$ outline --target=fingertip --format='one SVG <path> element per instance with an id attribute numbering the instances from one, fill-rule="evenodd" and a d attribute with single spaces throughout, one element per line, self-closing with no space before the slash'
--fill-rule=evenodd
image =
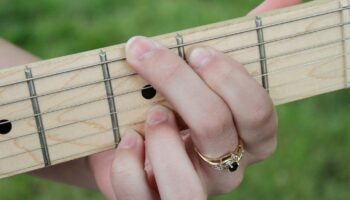
<path id="1" fill-rule="evenodd" d="M 142 36 L 134 36 L 128 40 L 125 47 L 126 57 L 128 61 L 141 61 L 146 58 L 147 58 L 148 55 L 156 49 L 162 48 L 161 47 L 161 45 L 155 41 L 149 38 Z"/>
<path id="2" fill-rule="evenodd" d="M 125 46 L 126 49 L 130 49 L 130 48 L 135 41 L 140 38 L 141 39 L 142 38 L 146 38 L 143 36 L 134 36 L 130 38 L 129 38 Z"/>
<path id="3" fill-rule="evenodd" d="M 210 59 L 210 58 L 212 55 L 212 51 L 207 47 L 196 47 L 192 49 L 191 49 L 189 53 L 189 62 L 191 65 L 192 66 L 197 69 L 207 64 Z"/>
<path id="4" fill-rule="evenodd" d="M 133 129 L 128 129 L 123 136 L 118 146 L 117 150 L 128 149 L 136 148 L 143 140 L 139 133 L 138 133 Z"/>
<path id="5" fill-rule="evenodd" d="M 156 105 L 156 106 L 151 107 L 148 112 L 146 120 L 146 125 L 149 127 L 157 125 L 167 121 L 172 117 L 172 113 L 169 109 L 165 107 L 160 105 Z"/>
<path id="6" fill-rule="evenodd" d="M 146 123 L 148 126 L 154 126 L 158 124 L 162 123 L 168 120 L 169 116 L 169 112 L 165 107 L 157 105 L 157 106 L 152 107 L 148 112 L 147 116 Z"/>
<path id="7" fill-rule="evenodd" d="M 195 47 L 195 48 L 189 50 L 189 57 L 188 62 L 189 60 L 189 65 L 193 68 L 195 72 L 201 76 L 207 70 L 212 71 L 208 73 L 214 73 L 216 69 L 217 70 L 220 65 L 229 65 L 244 72 L 246 74 L 250 76 L 247 72 L 245 68 L 236 60 L 232 58 L 223 52 L 211 47 Z M 215 76 L 210 76 L 213 77 Z"/>
<path id="8" fill-rule="evenodd" d="M 154 138 L 158 138 L 161 134 L 163 138 L 163 136 L 171 133 L 178 133 L 178 129 L 177 124 L 175 120 L 175 116 L 172 111 L 165 107 L 160 105 L 156 105 L 151 108 L 148 112 L 145 125 L 145 141 L 146 147 Z"/>

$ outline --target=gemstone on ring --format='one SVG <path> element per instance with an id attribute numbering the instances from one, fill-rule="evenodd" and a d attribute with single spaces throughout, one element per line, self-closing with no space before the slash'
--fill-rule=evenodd
<path id="1" fill-rule="evenodd" d="M 232 163 L 230 166 L 229 164 L 229 168 L 228 168 L 230 172 L 233 172 L 237 170 L 239 166 L 240 165 L 236 162 Z"/>

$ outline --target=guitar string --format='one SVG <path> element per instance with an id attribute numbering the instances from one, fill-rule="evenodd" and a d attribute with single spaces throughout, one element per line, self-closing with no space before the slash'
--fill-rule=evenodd
<path id="1" fill-rule="evenodd" d="M 229 37 L 249 32 L 272 27 L 276 26 L 290 23 L 312 18 L 326 15 L 331 14 L 350 9 L 350 6 L 345 6 L 340 8 L 334 9 L 328 11 L 311 14 L 307 16 L 299 17 L 295 18 L 291 20 L 282 20 L 278 22 L 267 24 L 260 27 L 247 28 L 247 29 L 236 32 L 225 34 L 219 36 L 209 37 L 205 39 L 198 40 L 192 41 L 189 42 L 168 47 L 169 49 L 173 49 L 187 46 L 200 43 L 218 39 Z M 41 75 L 35 76 L 32 78 L 20 80 L 0 85 L 0 89 L 2 87 L 13 85 L 14 85 L 32 80 L 35 80 L 45 78 L 62 74 L 75 71 L 92 67 L 113 62 L 121 61 L 126 59 L 127 58 L 124 57 L 120 58 L 112 59 L 108 61 L 100 62 L 88 65 L 84 65 L 72 68 L 67 70 L 63 70 L 55 73 Z"/>
<path id="2" fill-rule="evenodd" d="M 142 91 L 144 89 L 154 88 L 151 86 L 147 86 L 147 87 L 139 89 L 139 88 L 125 92 L 116 94 L 114 95 L 105 96 L 98 98 L 93 99 L 95 100 L 88 101 L 81 103 L 70 105 L 56 109 L 49 110 L 44 112 L 19 118 L 10 121 L 10 122 L 14 122 L 38 116 L 43 116 L 47 114 L 64 110 L 78 107 L 89 104 L 104 100 L 111 98 L 119 97 L 122 96 L 136 92 Z M 2 122 L 0 125 L 4 124 L 9 123 L 9 122 Z"/>
<path id="3" fill-rule="evenodd" d="M 102 152 L 103 150 L 107 150 L 114 149 L 117 144 L 115 143 L 112 144 L 114 145 L 108 145 L 101 147 L 97 148 L 99 149 L 94 149 L 78 153 L 73 154 L 69 156 L 67 156 L 60 158 L 52 160 L 52 162 L 56 162 L 71 158 L 74 158 L 78 156 L 78 159 L 80 155 L 86 155 L 84 154 L 90 155 L 95 152 L 98 153 L 98 152 Z M 0 173 L 1 177 L 2 176 L 10 175 L 11 174 L 25 170 L 28 170 L 33 168 L 36 167 L 40 166 L 45 167 L 43 162 L 39 164 L 35 164 L 30 166 L 15 170 L 9 171 L 10 172 Z"/>
<path id="4" fill-rule="evenodd" d="M 89 118 L 77 121 L 75 121 L 64 124 L 57 126 L 52 127 L 45 129 L 46 132 L 52 130 L 72 125 L 76 125 L 75 124 L 89 121 L 97 119 L 106 117 L 110 115 L 116 114 L 120 114 L 138 109 L 141 107 L 154 105 L 162 102 L 166 100 L 162 99 L 155 101 L 131 106 L 127 109 L 121 110 L 114 112 L 110 112 L 102 115 L 96 116 Z M 5 135 L 0 135 L 1 136 L 4 138 L 7 138 L 4 140 L 0 140 L 0 144 L 4 142 L 5 142 L 16 139 L 26 137 L 31 135 L 35 135 L 38 133 L 36 132 L 32 132 L 30 133 L 23 133 L 22 135 L 14 137 L 10 137 Z"/>
<path id="5" fill-rule="evenodd" d="M 212 40 L 225 38 L 228 37 L 245 33 L 260 30 L 258 29 L 263 29 L 270 28 L 276 26 L 283 25 L 289 23 L 291 23 L 307 19 L 314 18 L 330 14 L 338 13 L 338 12 L 350 9 L 350 6 L 344 6 L 344 7 L 331 10 L 324 12 L 317 13 L 302 17 L 295 18 L 291 20 L 285 19 L 287 20 L 282 20 L 279 22 L 272 23 L 268 24 L 263 24 L 263 25 L 259 27 L 247 28 L 247 29 L 232 33 L 224 34 L 220 36 L 209 37 L 205 39 L 200 39 L 196 41 L 189 42 L 182 44 L 178 44 L 170 47 L 170 49 L 174 49 L 176 48 L 183 47 L 200 43 L 205 42 Z"/>
<path id="6" fill-rule="evenodd" d="M 101 84 L 108 81 L 116 80 L 133 76 L 138 75 L 135 73 L 128 73 L 130 74 L 126 74 L 113 77 L 95 81 L 88 83 L 87 83 L 76 85 L 69 87 L 52 91 L 40 94 L 35 96 L 31 96 L 24 98 L 18 99 L 0 104 L 0 107 L 9 105 L 21 102 L 35 98 L 43 97 L 68 91 L 85 87 Z"/>
<path id="7" fill-rule="evenodd" d="M 315 64 L 320 64 L 327 63 L 336 59 L 339 58 L 350 55 L 350 53 L 341 53 L 339 54 L 335 54 L 330 56 L 319 58 L 321 59 L 316 60 L 308 61 L 301 64 L 299 63 L 291 65 L 290 65 L 287 67 L 282 67 L 279 69 L 266 73 L 259 75 L 253 77 L 257 80 L 258 80 L 262 77 L 269 76 L 283 72 L 293 71 L 298 69 L 302 69 L 310 65 Z M 343 67 L 343 71 L 345 69 L 348 69 Z M 270 87 L 269 87 L 270 89 L 272 88 Z"/>
<path id="8" fill-rule="evenodd" d="M 282 87 L 295 85 L 295 83 L 299 83 L 305 81 L 309 81 L 310 79 L 310 77 L 304 77 L 296 80 L 288 81 L 284 83 L 276 85 L 271 85 L 270 89 L 270 93 L 273 89 L 277 89 Z M 342 72 L 344 72 L 344 68 L 341 68 L 337 69 L 327 70 L 321 73 L 329 75 L 329 73 Z M 334 61 L 334 60 L 328 60 L 324 62 L 323 63 L 335 62 Z M 335 58 L 335 60 L 341 58 L 343 56 L 337 56 L 337 58 Z M 321 79 L 319 78 L 318 78 L 315 74 L 315 79 Z M 343 84 L 345 87 L 344 81 Z M 309 64 L 313 64 L 315 63 L 311 63 Z M 346 69 L 350 69 L 350 68 L 346 68 Z"/>
<path id="9" fill-rule="evenodd" d="M 105 129 L 105 130 L 97 132 L 92 133 L 74 138 L 68 140 L 64 140 L 64 139 L 60 142 L 48 145 L 48 147 L 53 147 L 62 144 L 71 143 L 78 140 L 86 138 L 92 136 L 100 135 L 104 134 L 109 133 L 114 130 L 119 130 L 123 127 L 125 127 L 142 123 L 144 123 L 144 120 L 141 121 L 122 125 L 118 127 L 112 128 L 114 127 L 108 128 Z M 2 157 L 0 157 L 0 161 L 1 160 L 8 158 L 14 157 L 30 152 L 37 151 L 43 149 L 43 147 L 39 147 L 39 148 L 32 149 L 17 153 L 9 155 Z M 3 142 L 2 140 L 1 142 Z"/>
<path id="10" fill-rule="evenodd" d="M 97 132 L 82 136 L 68 140 L 61 140 L 65 142 L 60 142 L 48 145 L 48 147 L 52 147 L 51 148 L 58 145 L 67 143 L 71 143 L 71 144 L 75 141 L 89 137 L 95 135 L 102 135 L 108 133 L 110 133 L 110 131 L 117 130 L 119 129 L 117 128 L 113 128 L 103 131 Z M 38 147 L 40 148 L 31 149 L 23 151 L 18 153 L 12 154 L 6 156 L 0 157 L 0 160 L 4 160 L 5 159 L 22 155 L 27 153 L 36 151 L 44 149 L 43 147 Z M 131 123 L 130 125 L 132 125 Z"/>
<path id="11" fill-rule="evenodd" d="M 343 87 L 344 85 L 344 83 L 343 82 L 340 82 L 336 83 L 329 85 L 325 87 L 314 89 L 310 91 L 306 91 L 309 93 L 305 94 L 306 95 L 310 93 L 311 92 L 316 94 L 313 94 L 313 96 L 317 95 L 321 92 L 325 91 L 326 90 L 332 89 L 337 90 L 340 88 L 338 87 Z M 299 97 L 303 96 L 303 94 L 297 94 L 287 97 L 281 99 L 287 99 L 285 98 L 291 99 L 295 99 Z M 278 98 L 277 100 L 279 100 Z"/>
<path id="12" fill-rule="evenodd" d="M 27 116 L 21 117 L 10 121 L 0 122 L 0 125 L 11 123 L 27 119 L 38 116 L 43 116 L 51 113 L 68 109 L 74 108 L 103 100 L 110 98 L 118 97 L 127 95 L 136 92 L 138 92 L 145 89 L 152 88 L 152 86 L 148 86 L 144 88 L 139 88 L 120 93 L 110 96 L 106 96 L 98 98 L 85 102 L 71 105 L 60 108 L 55 109 L 32 115 L 32 114 Z M 300 64 L 289 65 L 289 66 L 278 69 L 261 75 L 254 76 L 252 77 L 256 79 L 264 76 L 271 75 L 279 73 L 298 69 L 299 68 L 303 68 L 308 66 L 309 65 L 313 64 L 317 64 L 323 61 L 329 62 L 339 57 L 345 56 L 350 54 L 346 54 L 342 53 L 344 54 L 338 54 L 325 57 L 324 57 L 320 59 L 302 63 Z M 274 89 L 270 87 L 269 89 Z"/>
<path id="13" fill-rule="evenodd" d="M 341 11 L 347 9 L 349 9 L 348 5 L 347 7 L 345 7 L 333 10 L 334 11 L 328 11 L 328 12 L 316 14 L 312 16 L 309 16 L 310 18 L 316 16 L 320 16 L 325 14 L 329 14 L 335 12 Z M 185 44 L 181 44 L 183 45 L 178 45 L 173 47 L 173 48 L 177 48 L 183 46 L 185 46 Z M 295 19 L 293 20 L 297 20 L 297 21 L 302 19 L 306 19 L 305 17 L 303 18 Z M 7 173 L 4 174 L 14 173 L 15 171 Z M 99 64 L 96 65 L 100 65 L 104 63 L 102 62 L 99 63 Z M 25 80 L 23 81 L 25 82 L 29 80 L 27 79 Z M 114 145 L 110 147 L 113 148 L 115 144 Z M 17 171 L 22 171 L 23 169 L 19 170 Z M 227 36 L 221 36 L 224 37 L 229 37 Z M 195 44 L 194 42 L 191 43 Z M 256 29 L 257 28 L 253 29 L 256 30 Z M 2 86 L 0 86 L 0 87 L 4 87 Z M 269 26 L 264 26 L 267 27 Z M 191 44 L 186 44 L 189 45 Z M 111 61 L 110 59 L 109 62 Z M 288 22 L 290 22 L 289 20 Z M 37 78 L 36 76 L 35 78 Z M 94 149 L 93 151 L 95 151 Z M 40 165 L 42 165 L 41 163 Z M 2 175 L 4 175 L 3 173 Z"/>
<path id="14" fill-rule="evenodd" d="M 128 73 L 130 74 L 121 75 L 112 78 L 101 80 L 95 81 L 90 83 L 74 86 L 59 90 L 48 92 L 40 95 L 29 97 L 24 98 L 4 103 L 0 104 L 0 106 L 2 106 L 20 102 L 23 101 L 28 100 L 32 98 L 36 98 L 42 96 L 46 96 L 48 95 L 66 91 L 79 88 L 101 83 L 107 81 L 114 80 L 127 77 L 130 76 L 137 75 L 134 73 Z M 279 41 L 289 38 L 296 37 L 321 31 L 327 30 L 333 28 L 350 24 L 350 23 L 341 23 L 343 24 L 338 24 L 329 26 L 314 30 L 302 33 L 291 35 L 287 37 L 283 37 L 271 40 L 256 44 L 250 45 L 236 49 L 232 49 L 223 51 L 223 53 L 229 53 L 256 46 L 257 45 L 261 45 Z M 267 58 L 263 58 L 265 59 L 259 59 L 245 64 L 248 64 L 258 62 L 263 60 L 267 60 Z M 279 56 L 288 55 L 288 53 L 287 52 L 286 54 L 281 55 Z M 102 64 L 105 62 L 101 62 Z M 26 80 L 30 80 L 32 79 L 28 79 Z M 313 47 L 309 48 L 310 49 Z"/>
<path id="15" fill-rule="evenodd" d="M 90 151 L 85 151 L 67 156 L 57 159 L 52 160 L 52 162 L 57 162 L 55 161 L 63 160 L 68 158 L 77 156 L 82 154 L 86 154 L 90 152 L 94 152 L 97 150 L 101 153 L 102 149 L 108 148 L 109 149 L 113 149 L 116 147 L 117 143 L 113 143 L 113 146 L 100 147 L 97 149 L 89 150 Z M 326 89 L 332 89 L 336 90 L 339 89 L 335 86 L 339 86 L 344 84 L 342 83 L 336 83 L 326 87 L 320 88 L 315 89 L 310 92 L 315 93 L 312 95 L 316 95 Z M 36 149 L 30 150 L 28 151 L 13 155 L 14 156 L 7 156 L 3 158 L 0 158 L 0 161 L 5 160 L 9 158 L 15 157 L 23 154 L 28 153 L 39 150 L 43 149 L 42 148 L 38 148 Z M 57 144 L 49 145 L 48 147 L 54 146 L 62 144 L 66 144 L 70 142 L 71 141 L 73 141 L 81 139 L 82 138 L 75 138 L 77 139 L 70 140 Z M 43 165 L 43 163 L 41 163 L 34 166 L 30 166 L 16 171 L 21 171 L 25 169 Z M 99 133 L 95 133 L 84 136 L 81 137 L 84 138 L 85 138 L 97 135 Z M 297 94 L 287 98 L 297 98 L 301 96 L 301 94 Z M 135 124 L 143 123 L 145 121 L 141 121 L 139 122 L 134 123 L 127 125 L 121 125 L 124 126 L 129 126 Z M 15 170 L 14 172 L 10 171 L 12 172 L 0 173 L 0 175 L 4 175 L 16 172 Z M 111 131 L 115 128 L 110 128 L 110 132 Z M 104 130 L 107 131 L 109 130 Z"/>
<path id="16" fill-rule="evenodd" d="M 259 46 L 284 40 L 297 37 L 306 35 L 323 31 L 332 29 L 333 28 L 341 27 L 350 24 L 350 22 L 345 22 L 347 23 L 341 23 L 327 26 L 319 28 L 313 30 L 295 34 L 287 36 L 288 37 L 283 37 L 262 42 L 252 44 L 224 51 L 224 53 L 229 53 Z M 78 69 L 85 69 L 91 67 L 95 67 L 99 65 L 110 63 L 123 61 L 127 59 L 125 58 L 119 58 L 115 59 L 111 59 L 107 61 L 104 61 L 84 66 L 81 68 L 73 67 L 72 71 L 69 70 L 45 75 L 36 76 L 32 78 L 25 79 L 26 81 L 21 80 L 21 81 L 16 82 L 16 83 L 17 84 L 32 80 L 40 79 L 49 77 L 75 71 Z M 0 85 L 0 87 L 11 86 L 9 85 L 14 85 L 15 83 L 9 83 L 10 84 L 6 84 Z"/>
<path id="17" fill-rule="evenodd" d="M 133 123 L 122 125 L 118 127 L 114 128 L 112 128 L 102 131 L 88 134 L 88 135 L 81 136 L 68 140 L 70 141 L 62 140 L 65 142 L 60 142 L 53 144 L 47 146 L 50 147 L 56 146 L 61 144 L 70 143 L 80 139 L 83 139 L 91 136 L 105 134 L 105 133 L 109 133 L 109 131 L 118 130 L 122 127 L 127 126 L 138 124 L 144 122 L 144 120 L 142 121 Z M 4 156 L 5 157 L 0 157 L 0 160 L 21 155 L 26 153 L 35 151 L 43 149 L 42 147 L 38 148 L 37 148 L 10 155 Z M 275 89 L 280 87 L 284 85 L 288 85 L 289 84 L 287 81 L 286 83 L 272 87 Z M 328 73 L 338 71 L 343 71 L 343 69 L 339 69 L 337 70 L 327 71 L 323 73 Z M 304 79 L 299 79 L 298 82 L 301 82 L 305 80 L 308 80 L 308 78 L 302 78 Z M 344 83 L 340 82 L 333 85 L 332 86 L 343 84 Z M 153 102 L 154 104 L 157 103 L 165 101 L 164 99 L 157 102 Z M 11 140 L 12 139 L 10 139 L 1 141 L 0 142 L 1 143 Z M 33 134 L 23 135 L 26 136 L 37 134 L 35 133 L 31 133 Z M 324 89 L 326 88 L 321 88 Z"/>
<path id="18" fill-rule="evenodd" d="M 350 22 L 345 22 L 347 23 L 341 23 L 324 27 L 318 28 L 313 30 L 300 33 L 293 34 L 286 37 L 282 37 L 274 39 L 268 40 L 254 44 L 248 45 L 241 47 L 235 48 L 228 50 L 224 51 L 224 53 L 229 53 L 246 49 L 256 47 L 262 45 L 268 44 L 280 41 L 287 39 L 294 38 L 302 36 L 308 35 L 319 32 L 329 30 L 335 28 L 342 27 L 350 24 Z"/>
<path id="19" fill-rule="evenodd" d="M 287 56 L 285 57 L 292 56 L 302 54 L 310 50 L 313 50 L 324 47 L 328 47 L 329 48 L 334 45 L 334 46 L 339 44 L 340 43 L 350 40 L 350 37 L 346 37 L 348 38 L 334 40 L 329 42 L 316 45 L 309 47 L 302 48 L 292 51 L 287 52 L 289 53 L 284 53 L 278 54 L 264 58 L 262 58 L 257 60 L 249 61 L 242 64 L 244 65 L 248 65 L 253 64 L 257 62 L 266 61 L 273 59 L 282 57 Z M 266 76 L 268 73 L 267 74 L 265 73 Z M 273 72 L 272 70 L 271 72 Z M 264 74 L 260 74 L 263 75 Z"/>
<path id="20" fill-rule="evenodd" d="M 138 75 L 135 73 L 127 73 L 129 74 L 120 75 L 113 77 L 105 79 L 99 80 L 70 87 L 56 90 L 48 92 L 34 96 L 25 97 L 25 98 L 18 99 L 3 103 L 0 104 L 0 107 L 12 104 L 17 103 L 35 98 L 42 97 L 58 93 L 76 89 L 102 83 L 107 81 L 116 80 L 128 77 Z M 262 61 L 276 58 L 284 56 L 287 56 L 299 54 L 305 51 L 330 45 L 345 41 L 350 39 L 350 37 L 338 40 L 334 40 L 330 42 L 325 43 L 304 48 L 293 51 L 292 51 L 277 55 L 266 58 L 260 59 L 255 60 L 244 63 L 241 64 L 243 65 L 247 65 L 255 63 Z M 222 52 L 226 54 L 232 52 L 232 50 L 226 50 Z M 269 74 L 267 74 L 265 72 L 264 76 Z"/>
<path id="21" fill-rule="evenodd" d="M 113 112 L 106 114 L 98 116 L 94 116 L 94 117 L 82 120 L 72 122 L 68 123 L 62 125 L 49 128 L 45 129 L 46 131 L 47 132 L 51 130 L 52 130 L 80 123 L 97 119 L 105 117 L 109 115 L 116 114 L 120 114 L 124 112 L 126 112 L 137 109 L 137 108 L 142 107 L 147 105 L 151 105 L 164 101 L 164 99 L 161 99 L 161 100 L 144 104 L 134 106 L 131 108 L 121 111 Z M 270 91 L 277 88 L 288 85 L 293 84 L 296 82 L 299 82 L 310 79 L 308 78 L 310 77 L 305 77 L 303 78 L 291 81 L 278 85 L 271 87 L 270 86 Z M 0 143 L 3 143 L 12 140 L 37 134 L 37 132 L 31 132 L 33 133 L 26 134 L 20 135 L 22 136 L 12 137 L 8 138 L 5 140 L 0 141 Z M 344 71 L 343 67 L 342 69 L 338 69 L 334 70 L 335 69 L 328 70 L 322 73 L 328 73 L 340 71 Z M 323 63 L 327 63 L 333 61 L 334 61 L 334 59 L 330 60 L 327 60 Z M 339 58 L 343 56 L 340 55 L 339 57 L 339 55 L 335 58 Z M 311 64 L 315 64 L 312 62 L 308 63 Z"/>

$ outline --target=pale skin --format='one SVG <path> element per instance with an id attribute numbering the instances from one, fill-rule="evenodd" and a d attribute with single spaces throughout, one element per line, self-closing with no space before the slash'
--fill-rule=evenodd
<path id="1" fill-rule="evenodd" d="M 252 164 L 265 159 L 273 153 L 276 147 L 276 138 L 277 116 L 271 100 L 266 92 L 245 70 L 240 64 L 214 49 L 207 47 L 201 47 L 190 49 L 186 52 L 188 64 L 167 49 L 145 37 L 133 37 L 128 42 L 126 46 L 127 61 L 142 77 L 148 81 L 172 104 L 176 111 L 186 123 L 190 129 L 180 132 L 176 123 L 173 111 L 161 106 L 156 106 L 150 109 L 145 125 L 145 138 L 141 137 L 136 131 L 130 130 L 123 138 L 117 149 L 33 172 L 31 174 L 69 184 L 87 188 L 100 190 L 108 200 L 139 199 L 206 199 L 208 195 L 223 194 L 234 190 L 242 181 L 246 167 Z M 238 170 L 233 173 L 214 170 L 199 158 L 194 149 L 209 157 L 219 157 L 234 150 L 238 144 L 238 137 L 244 142 L 245 153 Z M 8 67 L 35 61 L 39 59 L 1 39 L 0 40 L 0 67 Z M 252 15 L 266 11 L 299 3 L 301 0 L 266 0 L 249 14 Z"/>

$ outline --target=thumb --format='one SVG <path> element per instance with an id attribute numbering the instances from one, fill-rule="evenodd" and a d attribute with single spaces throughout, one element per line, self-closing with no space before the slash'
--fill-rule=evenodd
<path id="1" fill-rule="evenodd" d="M 276 9 L 290 6 L 298 4 L 302 2 L 302 0 L 266 0 L 257 7 L 249 13 L 247 14 L 250 15 L 255 15 L 264 12 Z"/>

